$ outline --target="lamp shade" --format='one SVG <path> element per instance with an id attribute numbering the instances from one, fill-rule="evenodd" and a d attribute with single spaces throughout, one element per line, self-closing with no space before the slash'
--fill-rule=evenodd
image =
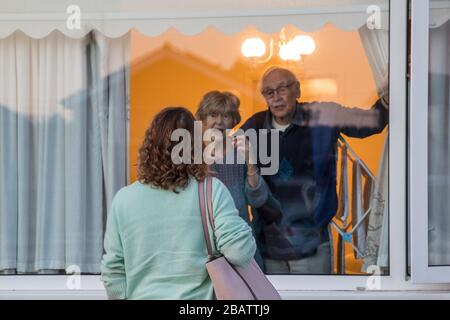
<path id="1" fill-rule="evenodd" d="M 296 36 L 292 41 L 296 51 L 300 54 L 303 55 L 308 55 L 312 54 L 315 50 L 316 46 L 315 42 L 312 37 L 303 35 L 299 35 L 301 36 Z"/>
<path id="2" fill-rule="evenodd" d="M 280 46 L 279 51 L 279 55 L 282 60 L 287 61 L 298 61 L 302 58 L 301 57 L 297 49 L 292 41 L 290 41 L 285 44 Z"/>
<path id="3" fill-rule="evenodd" d="M 244 56 L 248 58 L 252 58 L 261 57 L 265 54 L 266 50 L 266 47 L 263 41 L 259 38 L 247 38 L 243 43 L 241 47 L 241 51 Z"/>

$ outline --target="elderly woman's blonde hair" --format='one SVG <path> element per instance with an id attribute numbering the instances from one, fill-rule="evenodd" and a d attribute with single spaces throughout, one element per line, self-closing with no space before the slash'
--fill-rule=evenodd
<path id="1" fill-rule="evenodd" d="M 221 91 L 214 90 L 209 92 L 205 94 L 200 102 L 196 112 L 196 118 L 202 121 L 204 121 L 208 115 L 213 113 L 228 114 L 232 116 L 233 120 L 233 126 L 237 125 L 241 120 L 241 116 L 239 110 L 240 100 L 237 96 L 230 92 L 226 91 L 221 92 Z"/>

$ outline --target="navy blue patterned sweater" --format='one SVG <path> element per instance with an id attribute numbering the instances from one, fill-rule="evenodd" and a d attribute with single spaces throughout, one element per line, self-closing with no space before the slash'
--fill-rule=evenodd
<path id="1" fill-rule="evenodd" d="M 279 167 L 276 174 L 263 176 L 273 197 L 267 203 L 253 212 L 257 216 L 255 228 L 257 244 L 263 258 L 282 260 L 296 260 L 314 254 L 319 244 L 329 241 L 328 226 L 337 209 L 336 178 L 336 154 L 338 137 L 342 133 L 351 137 L 363 138 L 381 132 L 388 122 L 388 111 L 379 99 L 371 109 L 347 108 L 332 102 L 297 103 L 294 119 L 287 129 L 279 134 Z M 244 131 L 248 129 L 272 129 L 272 117 L 270 111 L 263 111 L 252 116 L 242 127 Z M 270 149 L 270 136 L 267 140 Z"/>

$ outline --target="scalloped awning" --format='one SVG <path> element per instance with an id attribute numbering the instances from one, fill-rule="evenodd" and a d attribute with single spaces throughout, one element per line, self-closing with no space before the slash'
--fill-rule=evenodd
<path id="1" fill-rule="evenodd" d="M 0 0 L 0 38 L 6 37 L 18 29 L 34 38 L 42 38 L 56 29 L 71 37 L 81 37 L 94 28 L 111 37 L 121 36 L 134 28 L 147 35 L 155 36 L 170 28 L 175 28 L 186 34 L 196 34 L 208 27 L 214 27 L 228 35 L 241 31 L 244 27 L 252 25 L 264 32 L 278 32 L 286 25 L 291 24 L 306 32 L 317 30 L 327 23 L 331 23 L 343 30 L 356 30 L 366 23 L 371 14 L 368 10 L 369 6 L 377 4 L 381 14 L 381 27 L 387 30 L 389 1 L 385 0 L 223 0 L 190 0 L 186 1 L 174 0 L 125 0 L 13 0 Z M 70 30 L 66 23 L 70 14 L 65 12 L 70 5 L 77 5 L 81 10 L 80 29 Z"/>
<path id="2" fill-rule="evenodd" d="M 97 29 L 107 36 L 112 37 L 120 36 L 135 28 L 146 35 L 155 36 L 170 28 L 175 28 L 184 34 L 196 34 L 208 27 L 214 27 L 227 34 L 232 34 L 240 31 L 245 27 L 252 25 L 264 32 L 279 32 L 283 26 L 291 24 L 306 32 L 314 31 L 329 23 L 345 31 L 355 30 L 367 23 L 371 14 L 369 8 L 375 4 L 381 11 L 381 29 L 388 29 L 389 11 L 389 0 L 221 0 L 189 0 L 185 1 L 175 0 L 68 0 L 0 0 L 0 38 L 7 37 L 17 29 L 34 38 L 42 38 L 56 29 L 69 36 L 77 38 L 83 36 L 92 29 Z M 449 0 L 433 0 L 431 6 L 430 27 L 437 27 L 449 20 L 450 14 Z M 81 10 L 80 29 L 69 30 L 66 22 L 70 14 L 66 12 L 69 5 L 77 5 Z"/>

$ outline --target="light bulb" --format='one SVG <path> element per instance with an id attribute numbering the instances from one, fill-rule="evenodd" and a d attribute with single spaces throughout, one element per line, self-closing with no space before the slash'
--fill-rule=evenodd
<path id="1" fill-rule="evenodd" d="M 308 55 L 312 54 L 315 50 L 316 49 L 316 45 L 312 37 L 302 35 L 304 36 L 296 36 L 292 41 L 296 51 L 297 52 L 301 55 Z"/>
<path id="2" fill-rule="evenodd" d="M 302 58 L 301 57 L 293 42 L 289 40 L 289 42 L 285 44 L 280 46 L 279 51 L 279 55 L 282 60 L 287 61 L 298 61 Z"/>
<path id="3" fill-rule="evenodd" d="M 241 51 L 244 56 L 248 58 L 262 57 L 265 53 L 266 51 L 266 47 L 263 41 L 259 38 L 247 38 L 243 43 L 241 47 Z"/>

